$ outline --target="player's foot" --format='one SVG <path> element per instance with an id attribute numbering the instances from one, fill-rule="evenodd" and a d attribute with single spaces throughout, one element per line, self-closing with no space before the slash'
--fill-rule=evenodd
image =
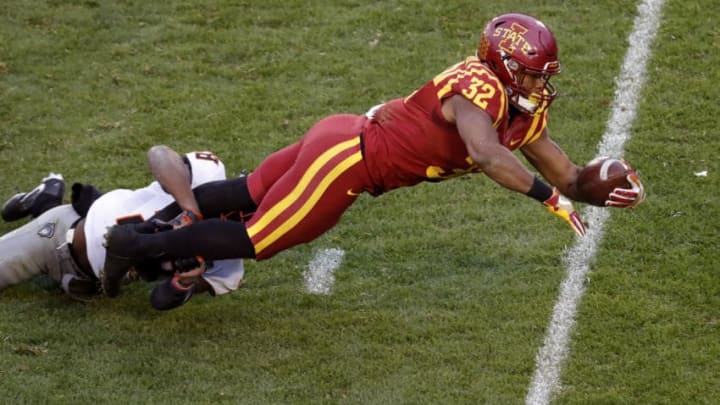
<path id="1" fill-rule="evenodd" d="M 197 283 L 193 282 L 188 285 L 181 283 L 179 275 L 176 275 L 160 283 L 153 288 L 151 295 L 151 305 L 158 310 L 169 310 L 181 306 L 190 300 L 197 287 Z"/>
<path id="2" fill-rule="evenodd" d="M 105 235 L 105 240 L 104 245 L 106 249 L 106 256 L 102 274 L 101 275 L 101 281 L 103 292 L 110 297 L 115 297 L 119 294 L 122 282 L 126 274 L 137 261 L 133 248 L 137 245 L 137 233 L 134 223 L 117 225 L 111 227 Z"/>
<path id="3" fill-rule="evenodd" d="M 7 200 L 2 207 L 2 219 L 9 222 L 18 220 L 28 215 L 35 217 L 54 207 L 62 204 L 65 187 L 63 178 L 61 174 L 50 173 L 36 188 L 29 192 L 19 193 Z"/>

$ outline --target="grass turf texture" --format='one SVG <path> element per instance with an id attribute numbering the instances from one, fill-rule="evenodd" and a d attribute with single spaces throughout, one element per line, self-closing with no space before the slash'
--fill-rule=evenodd
<path id="1" fill-rule="evenodd" d="M 568 228 L 532 201 L 503 190 L 481 175 L 394 192 L 377 199 L 362 196 L 338 227 L 310 245 L 298 247 L 264 263 L 247 263 L 247 285 L 229 297 L 197 297 L 177 311 L 157 313 L 148 306 L 149 285 L 135 284 L 116 300 L 96 299 L 86 305 L 70 301 L 40 277 L 0 293 L 0 402 L 13 403 L 522 403 L 564 272 L 561 255 L 574 238 Z M 0 7 L 0 196 L 31 188 L 51 170 L 104 189 L 142 186 L 150 179 L 143 156 L 149 146 L 162 142 L 180 150 L 211 149 L 223 158 L 231 175 L 255 166 L 264 156 L 298 138 L 315 120 L 334 112 L 361 112 L 381 101 L 404 95 L 474 50 L 481 25 L 494 14 L 515 10 L 541 16 L 557 35 L 565 71 L 555 82 L 561 92 L 551 114 L 551 134 L 579 164 L 592 158 L 604 129 L 636 5 L 634 1 L 546 1 L 529 6 L 514 0 L 471 5 L 461 1 L 176 1 L 6 1 Z M 685 2 L 668 0 L 626 156 L 641 172 L 649 193 L 647 204 L 634 211 L 613 211 L 580 308 L 558 403 L 649 403 L 660 404 L 715 403 L 720 398 L 719 285 L 716 249 L 719 225 L 716 116 L 720 115 L 712 88 L 720 81 L 718 49 L 720 37 L 710 0 Z M 301 274 L 317 249 L 336 246 L 347 252 L 331 296 L 311 296 L 303 290 Z M 693 176 L 706 169 L 709 177 Z"/>

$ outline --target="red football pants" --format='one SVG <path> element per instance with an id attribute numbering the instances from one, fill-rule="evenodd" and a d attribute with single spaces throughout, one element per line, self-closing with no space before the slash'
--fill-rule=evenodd
<path id="1" fill-rule="evenodd" d="M 245 225 L 254 247 L 257 260 L 262 260 L 290 247 L 313 240 L 337 224 L 341 216 L 362 191 L 373 189 L 361 152 L 360 133 L 367 118 L 363 116 L 344 114 L 331 116 L 318 122 L 297 142 L 269 155 L 248 177 L 248 186 L 251 197 L 258 207 L 250 221 Z"/>

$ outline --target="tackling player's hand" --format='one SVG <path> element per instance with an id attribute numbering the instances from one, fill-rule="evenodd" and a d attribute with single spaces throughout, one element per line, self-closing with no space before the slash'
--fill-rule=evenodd
<path id="1" fill-rule="evenodd" d="M 200 275 L 203 273 L 214 264 L 212 260 L 206 261 L 202 256 L 194 256 L 196 257 L 191 257 L 165 261 L 161 263 L 161 268 L 164 272 L 179 274 L 183 277 L 195 277 Z"/>
<path id="2" fill-rule="evenodd" d="M 622 162 L 628 169 L 630 173 L 627 175 L 627 179 L 631 186 L 631 188 L 616 188 L 609 194 L 609 198 L 605 203 L 607 207 L 626 208 L 631 208 L 638 205 L 644 201 L 646 195 L 641 181 L 639 177 L 632 167 L 624 159 Z"/>
<path id="3" fill-rule="evenodd" d="M 202 214 L 188 210 L 185 210 L 177 216 L 168 222 L 174 229 L 181 228 L 193 224 L 202 220 L 203 219 Z"/>
<path id="4" fill-rule="evenodd" d="M 586 232 L 585 227 L 579 215 L 574 208 L 572 202 L 568 199 L 560 194 L 557 188 L 553 188 L 553 192 L 552 196 L 543 202 L 544 206 L 551 212 L 568 222 L 578 236 L 584 236 Z"/>
<path id="5" fill-rule="evenodd" d="M 156 218 L 152 218 L 137 225 L 136 226 L 136 230 L 141 233 L 152 233 L 161 232 L 178 229 L 192 224 L 198 222 L 203 219 L 201 214 L 186 210 L 168 221 Z"/>

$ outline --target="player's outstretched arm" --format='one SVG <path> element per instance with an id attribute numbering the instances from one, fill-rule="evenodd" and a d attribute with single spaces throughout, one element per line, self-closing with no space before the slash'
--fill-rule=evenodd
<path id="1" fill-rule="evenodd" d="M 549 137 L 545 131 L 536 141 L 521 148 L 520 150 L 526 158 L 539 172 L 549 183 L 558 188 L 561 194 L 575 201 L 585 202 L 577 191 L 576 183 L 580 168 L 572 162 L 564 151 Z"/>
<path id="2" fill-rule="evenodd" d="M 482 170 L 485 174 L 500 185 L 516 192 L 527 193 L 533 184 L 534 176 L 511 151 L 500 143 L 496 129 L 492 125 L 491 117 L 464 97 L 456 95 L 445 101 L 451 107 L 449 110 L 456 125 L 459 133 L 464 142 L 470 157 Z M 547 197 L 552 193 L 549 189 Z"/>
<path id="3" fill-rule="evenodd" d="M 174 197 L 180 208 L 199 217 L 201 216 L 199 207 L 192 190 L 191 185 L 192 180 L 190 170 L 181 157 L 177 152 L 165 145 L 157 145 L 150 148 L 147 155 L 149 167 L 155 179 L 160 183 L 164 190 Z"/>
<path id="4" fill-rule="evenodd" d="M 465 143 L 471 159 L 479 165 L 484 173 L 499 184 L 511 190 L 525 194 L 543 203 L 547 209 L 567 222 L 578 236 L 585 235 L 585 230 L 582 220 L 572 205 L 571 201 L 561 195 L 557 187 L 552 188 L 533 175 L 511 151 L 500 144 L 497 133 L 491 122 L 490 117 L 467 100 L 459 96 L 455 96 L 448 100 L 459 132 Z"/>
<path id="5" fill-rule="evenodd" d="M 544 133 L 536 142 L 525 146 L 521 150 L 527 159 L 548 181 L 559 189 L 562 194 L 573 200 L 587 203 L 592 205 L 622 208 L 633 208 L 645 200 L 645 191 L 640 178 L 630 164 L 624 160 L 601 158 L 595 159 L 583 167 L 579 167 L 572 163 L 563 150 Z M 606 171 L 604 177 L 599 177 L 600 165 L 593 162 L 600 162 L 605 160 L 610 160 L 617 163 L 609 173 Z M 626 185 L 614 187 L 617 177 L 613 171 L 621 168 L 624 175 L 621 181 Z M 607 187 L 611 187 L 599 202 L 597 195 L 604 193 Z M 588 193 L 588 187 L 594 188 L 592 193 Z M 592 185 L 586 182 L 593 181 Z"/>

